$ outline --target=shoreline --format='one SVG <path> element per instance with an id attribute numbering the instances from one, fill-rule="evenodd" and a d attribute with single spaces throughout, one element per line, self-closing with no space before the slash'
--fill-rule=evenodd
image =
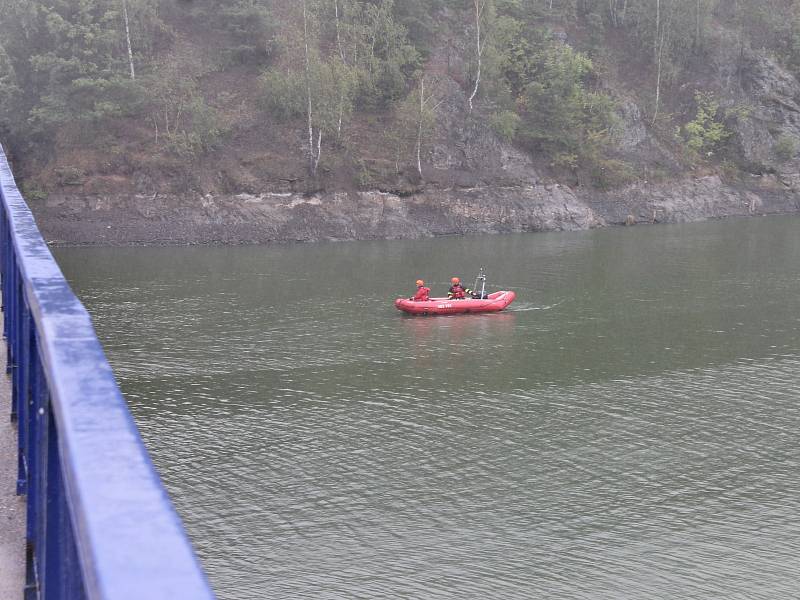
<path id="1" fill-rule="evenodd" d="M 482 233 L 461 233 L 439 234 L 413 238 L 358 238 L 313 240 L 223 241 L 213 240 L 180 242 L 167 240 L 111 242 L 107 241 L 97 242 L 72 242 L 56 240 L 47 240 L 47 245 L 52 248 L 120 248 L 153 247 L 157 248 L 220 247 L 281 246 L 312 244 L 332 244 L 381 241 L 411 241 L 415 240 L 454 237 L 470 238 L 475 237 L 547 233 L 563 233 L 567 230 L 545 230 L 543 231 Z M 568 231 L 574 233 L 599 229 L 628 229 L 632 227 L 654 227 L 698 223 L 710 221 L 721 221 L 759 218 L 800 217 L 800 210 L 782 213 L 760 213 L 748 215 L 739 215 L 711 217 L 694 221 L 639 223 L 632 225 L 617 223 L 581 230 Z"/>
<path id="2" fill-rule="evenodd" d="M 608 192 L 575 190 L 559 184 L 431 190 L 408 197 L 380 191 L 318 193 L 311 195 L 284 193 L 208 195 L 58 195 L 30 204 L 38 224 L 49 246 L 186 246 L 205 245 L 234 246 L 339 241 L 413 239 L 454 236 L 555 231 L 577 231 L 609 227 L 695 222 L 723 218 L 800 214 L 800 195 L 787 182 L 768 175 L 748 186 L 725 183 L 717 175 L 655 184 L 642 184 Z"/>

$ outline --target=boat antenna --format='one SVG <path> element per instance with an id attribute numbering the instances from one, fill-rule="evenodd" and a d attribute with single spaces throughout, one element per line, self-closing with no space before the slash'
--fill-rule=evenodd
<path id="1" fill-rule="evenodd" d="M 478 283 L 481 282 L 480 294 L 480 298 L 483 299 L 485 294 L 486 278 L 485 271 L 484 267 L 481 267 L 478 275 L 476 278 L 473 288 L 476 292 L 478 289 Z"/>

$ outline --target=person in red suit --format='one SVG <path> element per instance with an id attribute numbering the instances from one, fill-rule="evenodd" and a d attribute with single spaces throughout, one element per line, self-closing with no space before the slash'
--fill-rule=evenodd
<path id="1" fill-rule="evenodd" d="M 465 299 L 467 293 L 466 289 L 462 286 L 458 277 L 453 277 L 451 280 L 451 286 L 448 293 L 448 298 L 453 299 Z"/>
<path id="2" fill-rule="evenodd" d="M 429 301 L 430 288 L 425 287 L 424 281 L 420 279 L 416 281 L 417 291 L 411 299 L 414 301 Z"/>

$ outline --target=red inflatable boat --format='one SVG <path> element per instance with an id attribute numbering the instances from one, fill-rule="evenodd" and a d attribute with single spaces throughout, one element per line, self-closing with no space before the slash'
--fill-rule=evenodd
<path id="1" fill-rule="evenodd" d="M 446 298 L 432 298 L 427 301 L 415 301 L 405 298 L 400 298 L 395 301 L 395 307 L 406 313 L 418 315 L 440 315 L 470 313 L 485 313 L 501 311 L 513 302 L 516 296 L 514 291 L 499 291 L 490 294 L 484 299 L 477 299 L 469 298 L 458 300 L 453 300 Z"/>

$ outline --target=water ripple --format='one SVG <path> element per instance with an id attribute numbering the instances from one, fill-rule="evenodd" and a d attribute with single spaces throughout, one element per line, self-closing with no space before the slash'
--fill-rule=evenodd
<path id="1" fill-rule="evenodd" d="M 220 598 L 390 598 L 561 599 L 800 598 L 800 450 L 798 445 L 800 370 L 800 221 L 757 221 L 573 235 L 238 249 L 59 249 L 66 272 L 86 301 L 141 431 Z M 387 298 L 408 290 L 386 288 L 383 272 L 411 282 L 419 275 L 444 281 L 468 255 L 521 294 L 515 313 L 418 320 L 397 315 Z"/>

